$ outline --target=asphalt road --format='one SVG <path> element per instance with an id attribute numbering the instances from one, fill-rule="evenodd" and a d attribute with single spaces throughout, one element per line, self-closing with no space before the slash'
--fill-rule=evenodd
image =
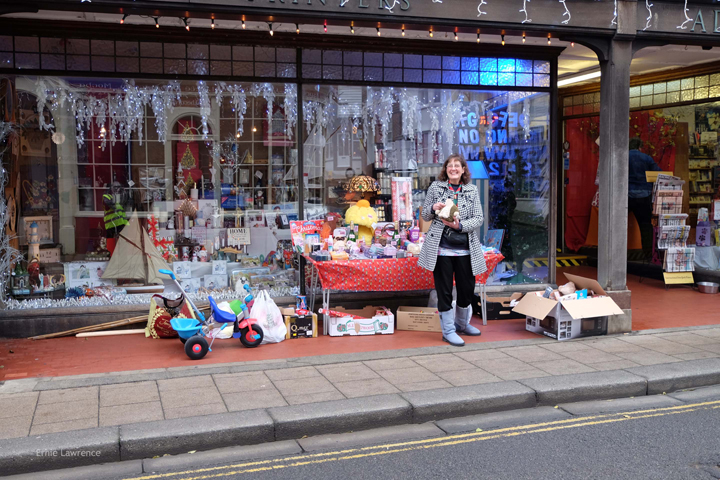
<path id="1" fill-rule="evenodd" d="M 229 462 L 223 465 L 202 465 L 173 472 L 149 474 L 130 478 L 153 480 L 180 479 L 313 479 L 493 479 L 654 479 L 720 479 L 720 402 L 624 414 L 576 417 L 569 420 L 533 423 L 532 418 L 515 426 L 418 441 L 403 441 L 367 447 L 348 448 L 337 451 L 295 455 L 255 461 Z"/>

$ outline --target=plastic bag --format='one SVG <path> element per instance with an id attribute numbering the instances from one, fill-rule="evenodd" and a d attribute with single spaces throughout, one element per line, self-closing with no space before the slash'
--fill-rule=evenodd
<path id="1" fill-rule="evenodd" d="M 279 309 L 266 290 L 261 290 L 255 299 L 250 314 L 250 318 L 256 319 L 263 330 L 264 336 L 262 344 L 271 343 L 278 343 L 284 340 L 286 335 L 287 331 L 282 314 Z"/>

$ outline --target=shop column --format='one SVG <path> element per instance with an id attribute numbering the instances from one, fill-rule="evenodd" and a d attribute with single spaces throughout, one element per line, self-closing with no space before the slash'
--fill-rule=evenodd
<path id="1" fill-rule="evenodd" d="M 635 31 L 636 3 L 620 1 L 618 7 L 618 23 L 616 36 L 607 43 L 604 52 L 598 52 L 601 69 L 600 148 L 599 175 L 599 224 L 598 259 L 598 281 L 627 315 L 613 317 L 608 327 L 608 333 L 626 332 L 631 330 L 630 293 L 627 289 L 627 256 L 629 120 L 630 65 L 633 54 L 633 42 Z"/>

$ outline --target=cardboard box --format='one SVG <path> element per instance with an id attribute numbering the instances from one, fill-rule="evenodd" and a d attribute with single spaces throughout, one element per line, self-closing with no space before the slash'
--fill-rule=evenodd
<path id="1" fill-rule="evenodd" d="M 386 307 L 367 306 L 360 310 L 349 310 L 342 307 L 334 307 L 333 310 L 349 314 L 347 317 L 331 317 L 327 315 L 324 316 L 324 321 L 328 322 L 328 331 L 330 336 L 343 336 L 348 335 L 352 336 L 363 335 L 388 334 L 394 333 L 394 316 Z M 362 317 L 362 319 L 355 319 L 352 315 Z"/>
<path id="2" fill-rule="evenodd" d="M 288 308 L 281 308 L 287 330 L 286 339 L 297 338 L 316 338 L 318 334 L 317 321 L 317 314 L 313 313 L 310 315 L 298 315 L 293 307 Z"/>
<path id="3" fill-rule="evenodd" d="M 528 293 L 512 311 L 526 316 L 526 330 L 542 334 L 560 340 L 566 340 L 583 336 L 599 335 L 607 333 L 607 317 L 613 315 L 621 315 L 622 311 L 595 280 L 569 274 L 565 274 L 568 280 L 573 282 L 578 290 L 586 289 L 591 290 L 596 294 L 605 296 L 596 297 L 579 300 L 565 300 L 560 302 L 540 296 L 535 293 Z"/>
<path id="4" fill-rule="evenodd" d="M 420 307 L 400 306 L 397 310 L 397 330 L 435 332 L 441 332 L 441 330 L 439 314 L 435 308 Z"/>
<path id="5" fill-rule="evenodd" d="M 520 319 L 525 317 L 525 315 L 514 312 L 510 303 L 515 300 L 519 300 L 524 295 L 521 293 L 515 293 L 508 297 L 488 297 L 486 294 L 486 309 L 488 320 Z M 478 304 L 474 311 L 480 311 L 480 301 L 478 296 Z"/>

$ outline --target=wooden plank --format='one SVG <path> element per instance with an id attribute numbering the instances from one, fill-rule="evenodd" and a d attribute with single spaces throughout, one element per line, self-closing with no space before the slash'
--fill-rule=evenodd
<path id="1" fill-rule="evenodd" d="M 85 332 L 76 334 L 76 337 L 82 338 L 86 337 L 105 336 L 127 335 L 132 334 L 140 334 L 145 333 L 145 329 L 128 329 L 124 330 L 113 330 L 107 331 Z"/>

